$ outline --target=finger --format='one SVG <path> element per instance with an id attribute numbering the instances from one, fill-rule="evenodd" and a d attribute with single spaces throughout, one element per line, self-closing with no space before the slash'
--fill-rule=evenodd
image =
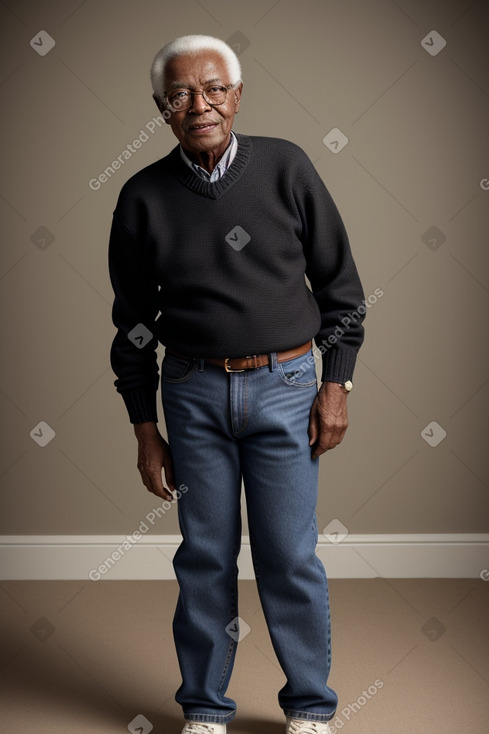
<path id="1" fill-rule="evenodd" d="M 347 426 L 344 426 L 339 433 L 337 444 L 338 445 L 343 441 L 347 428 Z"/>
<path id="2" fill-rule="evenodd" d="M 318 434 L 317 425 L 313 422 L 310 427 L 308 432 L 309 436 L 309 445 L 312 446 L 316 444 L 318 439 Z"/>
<path id="3" fill-rule="evenodd" d="M 311 457 L 312 459 L 316 459 L 320 457 L 325 451 L 323 450 L 318 446 L 316 446 L 316 447 L 312 452 Z"/>
<path id="4" fill-rule="evenodd" d="M 170 492 L 174 492 L 176 489 L 172 459 L 169 456 L 165 461 L 163 466 L 166 484 L 168 485 Z"/>
<path id="5" fill-rule="evenodd" d="M 324 453 L 329 449 L 329 433 L 322 430 L 320 425 L 317 432 L 317 440 L 314 446 L 312 454 L 312 458 L 316 458 L 320 456 Z"/>
<path id="6" fill-rule="evenodd" d="M 147 484 L 145 481 L 145 486 L 155 495 L 164 499 L 172 500 L 173 496 L 169 490 L 165 487 L 164 487 L 161 474 L 161 470 L 155 473 L 147 474 Z"/>
<path id="7" fill-rule="evenodd" d="M 312 453 L 312 457 L 313 459 L 317 458 L 323 454 L 331 448 L 329 444 L 324 441 L 320 440 L 317 444 L 313 452 Z"/>
<path id="8" fill-rule="evenodd" d="M 315 400 L 311 409 L 308 428 L 309 441 L 309 445 L 312 446 L 317 442 L 318 436 L 318 424 L 317 405 Z"/>
<path id="9" fill-rule="evenodd" d="M 318 445 L 313 453 L 313 458 L 316 458 L 326 452 L 333 449 L 340 444 L 345 431 L 342 427 L 334 426 L 332 427 L 325 427 L 321 430 L 320 428 Z"/>
<path id="10" fill-rule="evenodd" d="M 155 492 L 156 495 L 166 500 L 168 500 L 172 501 L 174 498 L 172 491 L 164 485 L 162 481 L 160 481 Z"/>

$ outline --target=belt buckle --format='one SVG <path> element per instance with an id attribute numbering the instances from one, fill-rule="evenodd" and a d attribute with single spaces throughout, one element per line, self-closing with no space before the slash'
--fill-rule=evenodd
<path id="1" fill-rule="evenodd" d="M 224 361 L 224 368 L 226 372 L 231 373 L 239 372 L 243 372 L 245 371 L 244 367 L 243 369 L 235 369 L 229 366 L 229 360 L 232 358 L 225 358 Z"/>

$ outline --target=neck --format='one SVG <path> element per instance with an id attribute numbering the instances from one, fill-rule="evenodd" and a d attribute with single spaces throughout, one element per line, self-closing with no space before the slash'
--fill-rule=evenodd
<path id="1" fill-rule="evenodd" d="M 230 142 L 231 135 L 230 132 L 226 139 L 218 148 L 206 151 L 191 151 L 184 148 L 184 151 L 187 156 L 192 162 L 197 164 L 209 173 L 213 171 L 225 152 Z"/>

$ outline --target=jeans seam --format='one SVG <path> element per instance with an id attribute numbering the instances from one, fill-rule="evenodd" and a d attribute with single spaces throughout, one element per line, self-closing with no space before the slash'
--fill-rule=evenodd
<path id="1" fill-rule="evenodd" d="M 218 689 L 218 696 L 223 700 L 222 690 L 233 654 L 237 646 L 237 642 L 231 638 L 231 640 L 226 657 Z M 233 620 L 238 614 L 238 609 L 237 596 L 238 592 L 237 585 L 237 575 L 235 575 L 232 580 L 230 613 Z M 237 560 L 240 548 L 240 538 L 235 545 L 233 556 L 235 567 L 237 567 Z"/>
<path id="2" fill-rule="evenodd" d="M 239 379 L 243 379 L 244 383 L 243 385 L 237 383 L 233 378 L 234 377 L 231 373 L 230 390 L 230 401 L 232 433 L 236 437 L 246 429 L 248 422 L 248 381 L 246 373 L 239 377 Z M 237 417 L 241 419 L 241 399 L 243 404 L 242 419 L 239 425 L 237 420 L 234 419 L 234 405 L 237 399 L 240 404 L 238 406 Z"/>
<path id="3" fill-rule="evenodd" d="M 235 648 L 237 643 L 233 640 L 231 640 L 230 646 L 229 646 L 225 661 L 221 678 L 219 685 L 218 692 L 219 697 L 223 700 L 222 692 L 222 688 L 224 684 L 226 676 L 233 654 Z"/>

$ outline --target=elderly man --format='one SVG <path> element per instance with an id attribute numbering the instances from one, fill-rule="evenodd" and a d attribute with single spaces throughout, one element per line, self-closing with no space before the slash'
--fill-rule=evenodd
<path id="1" fill-rule="evenodd" d="M 138 441 L 138 466 L 145 487 L 163 499 L 172 499 L 177 486 L 186 485 L 177 505 L 183 540 L 173 561 L 180 590 L 173 630 L 183 683 L 175 696 L 184 710 L 184 734 L 223 734 L 236 712 L 236 703 L 226 695 L 238 641 L 237 559 L 241 537 L 240 491 L 244 481 L 252 554 L 260 598 L 275 652 L 288 681 L 278 694 L 287 734 L 326 734 L 337 705 L 337 695 L 327 684 L 330 667 L 330 616 L 326 572 L 315 554 L 317 531 L 315 514 L 319 455 L 341 443 L 347 426 L 347 399 L 357 352 L 363 340 L 363 294 L 343 224 L 331 197 L 303 150 L 286 140 L 237 134 L 231 131 L 243 89 L 239 60 L 223 41 L 207 36 L 184 36 L 164 46 L 154 58 L 151 74 L 155 102 L 180 144 L 165 157 L 140 171 L 123 186 L 114 214 L 109 251 L 111 276 L 115 295 L 113 318 L 117 330 L 110 359 Z M 158 341 L 167 347 L 161 367 L 161 394 L 169 444 L 158 433 L 156 401 L 159 373 L 155 350 Z M 317 390 L 313 338 L 322 354 L 322 385 Z"/>

